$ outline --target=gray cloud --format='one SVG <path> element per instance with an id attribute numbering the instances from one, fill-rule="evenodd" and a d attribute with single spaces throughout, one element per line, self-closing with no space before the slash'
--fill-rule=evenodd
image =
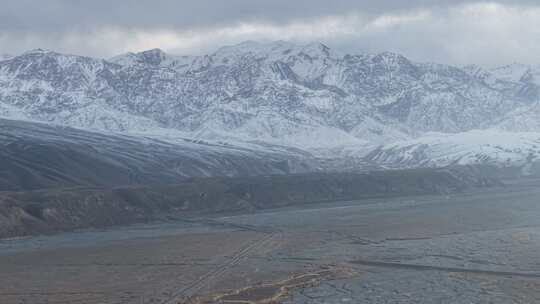
<path id="1" fill-rule="evenodd" d="M 355 53 L 389 51 L 399 52 L 415 60 L 445 62 L 455 64 L 479 63 L 485 65 L 494 65 L 512 62 L 540 63 L 536 56 L 540 49 L 540 5 L 535 1 L 490 1 L 486 2 L 468 1 L 381 0 L 375 1 L 331 0 L 255 0 L 137 1 L 133 0 L 113 1 L 50 0 L 46 1 L 8 0 L 2 2 L 0 13 L 0 52 L 17 54 L 25 50 L 39 47 L 77 54 L 106 57 L 127 51 L 136 51 L 157 47 L 179 54 L 195 54 L 208 52 L 224 44 L 231 44 L 246 40 L 291 40 L 300 42 L 321 41 L 341 50 Z"/>
<path id="2" fill-rule="evenodd" d="M 43 31 L 52 30 L 64 30 L 66 26 L 77 27 L 113 26 L 155 28 L 165 27 L 170 28 L 204 27 L 228 24 L 234 22 L 289 22 L 293 20 L 323 17 L 329 15 L 338 15 L 353 12 L 368 14 L 381 14 L 389 11 L 404 10 L 426 6 L 432 7 L 458 3 L 462 1 L 388 0 L 369 1 L 347 0 L 197 0 L 184 1 L 164 0 L 155 1 L 123 0 L 118 1 L 102 0 L 85 1 L 81 0 L 52 0 L 37 2 L 33 0 L 3 1 L 0 23 L 3 29 L 20 30 L 24 31 L 30 29 Z"/>

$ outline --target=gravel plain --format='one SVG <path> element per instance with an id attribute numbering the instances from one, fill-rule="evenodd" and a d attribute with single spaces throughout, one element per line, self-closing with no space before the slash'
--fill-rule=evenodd
<path id="1" fill-rule="evenodd" d="M 261 212 L 149 224 L 2 241 L 0 245 L 0 303 L 213 303 L 257 303 L 271 300 L 283 303 L 540 303 L 540 180 L 525 180 L 508 186 L 473 190 L 462 194 L 417 196 L 330 203 L 278 209 Z"/>

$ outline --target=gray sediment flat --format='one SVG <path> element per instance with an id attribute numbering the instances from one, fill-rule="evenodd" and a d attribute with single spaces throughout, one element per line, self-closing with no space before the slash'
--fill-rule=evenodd
<path id="1" fill-rule="evenodd" d="M 271 296 L 272 285 L 305 274 L 347 270 L 348 276 L 323 276 L 317 284 L 298 286 L 278 301 L 291 303 L 540 303 L 540 202 L 540 181 L 528 180 L 506 186 L 472 190 L 463 193 L 446 195 L 426 195 L 323 203 L 254 212 L 248 214 L 226 215 L 193 219 L 188 222 L 163 222 L 5 241 L 0 242 L 0 299 L 6 303 L 172 303 L 219 294 L 232 294 L 236 291 L 265 283 L 267 287 L 254 288 L 229 299 L 246 295 Z"/>

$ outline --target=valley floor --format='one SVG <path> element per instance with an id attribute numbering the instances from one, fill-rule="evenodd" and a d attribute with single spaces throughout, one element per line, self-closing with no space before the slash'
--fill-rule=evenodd
<path id="1" fill-rule="evenodd" d="M 121 227 L 100 231 L 87 231 L 21 239 L 0 241 L 0 303 L 209 303 L 213 302 L 232 303 L 264 302 L 270 299 L 287 303 L 540 303 L 540 180 L 526 180 L 502 187 L 479 189 L 460 194 L 419 196 L 329 203 L 264 211 L 255 213 Z"/>

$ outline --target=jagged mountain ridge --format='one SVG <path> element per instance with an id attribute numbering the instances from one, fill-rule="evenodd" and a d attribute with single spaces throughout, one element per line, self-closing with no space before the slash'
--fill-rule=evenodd
<path id="1" fill-rule="evenodd" d="M 121 55 L 107 60 L 58 53 L 45 50 L 33 50 L 0 62 L 0 115 L 110 131 L 153 131 L 165 129 L 179 130 L 197 137 L 218 138 L 231 137 L 253 139 L 302 146 L 330 146 L 371 142 L 375 143 L 409 139 L 430 131 L 455 133 L 475 129 L 503 126 L 507 130 L 531 131 L 538 127 L 533 123 L 517 127 L 509 113 L 515 111 L 531 115 L 527 109 L 538 102 L 539 93 L 532 68 L 524 70 L 522 77 L 507 77 L 499 70 L 485 70 L 469 67 L 461 68 L 437 64 L 415 63 L 400 55 L 391 53 L 368 55 L 341 54 L 319 43 L 301 46 L 286 42 L 262 43 L 246 42 L 239 45 L 224 47 L 209 55 L 197 56 L 171 56 L 158 49 Z"/>
<path id="2" fill-rule="evenodd" d="M 128 133 L 137 137 L 158 138 L 175 142 L 179 138 L 203 139 L 213 143 L 227 143 L 250 150 L 242 155 L 245 160 L 249 156 L 264 167 L 264 158 L 275 158 L 264 150 L 279 151 L 279 160 L 297 163 L 303 157 L 312 163 L 311 169 L 350 170 L 373 168 L 436 167 L 454 164 L 484 163 L 523 166 L 536 161 L 540 155 L 540 81 L 535 81 L 540 67 L 515 64 L 488 70 L 477 66 L 456 67 L 439 64 L 414 62 L 398 54 L 390 53 L 353 55 L 340 53 L 318 43 L 300 45 L 280 41 L 272 43 L 245 42 L 238 45 L 224 47 L 211 54 L 200 56 L 174 56 L 157 49 L 136 53 L 127 53 L 105 60 L 38 49 L 0 60 L 0 116 L 18 120 L 29 120 L 115 133 Z M 206 175 L 225 173 L 219 165 Z M 227 158 L 236 153 L 234 149 L 222 155 Z M 204 145 L 197 145 L 204 154 L 209 149 Z M 219 158 L 220 153 L 212 150 L 209 155 Z M 262 174 L 275 172 L 271 170 L 260 170 Z M 186 172 L 186 176 L 198 174 Z"/>

